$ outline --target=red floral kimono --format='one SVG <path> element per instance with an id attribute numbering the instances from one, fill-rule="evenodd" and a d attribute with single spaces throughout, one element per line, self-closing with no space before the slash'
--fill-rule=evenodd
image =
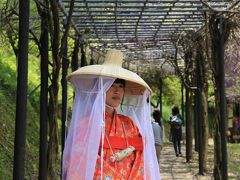
<path id="1" fill-rule="evenodd" d="M 136 127 L 131 119 L 123 115 L 117 114 L 115 110 L 113 120 L 107 112 L 105 115 L 105 128 L 104 151 L 103 174 L 103 179 L 107 179 L 116 180 L 120 179 L 123 180 L 131 179 L 135 179 L 139 180 L 144 179 L 143 149 L 142 140 L 140 135 L 137 127 Z M 133 146 L 135 149 L 133 153 L 130 156 L 126 157 L 120 161 L 112 162 L 108 160 L 113 154 L 122 150 L 130 146 L 129 145 Z M 101 180 L 101 160 L 100 156 L 101 152 L 101 148 L 100 146 L 94 176 L 94 180 Z"/>

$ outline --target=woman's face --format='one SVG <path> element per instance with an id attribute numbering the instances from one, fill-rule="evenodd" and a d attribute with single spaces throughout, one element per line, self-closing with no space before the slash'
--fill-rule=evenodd
<path id="1" fill-rule="evenodd" d="M 117 108 L 120 104 L 122 101 L 124 94 L 124 85 L 120 83 L 113 83 L 113 84 L 106 93 L 106 104 L 114 108 Z"/>

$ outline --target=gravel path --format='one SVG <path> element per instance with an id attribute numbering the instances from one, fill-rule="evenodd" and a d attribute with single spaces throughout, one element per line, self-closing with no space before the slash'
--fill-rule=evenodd
<path id="1" fill-rule="evenodd" d="M 166 143 L 163 148 L 161 153 L 160 164 L 160 168 L 161 176 L 162 180 L 213 180 L 213 176 L 209 173 L 204 176 L 202 176 L 198 175 L 198 166 L 197 162 L 190 163 L 186 163 L 185 150 L 185 145 L 182 145 L 182 149 L 183 155 L 182 157 L 176 157 L 173 147 L 171 143 Z M 194 155 L 197 156 L 197 154 Z"/>

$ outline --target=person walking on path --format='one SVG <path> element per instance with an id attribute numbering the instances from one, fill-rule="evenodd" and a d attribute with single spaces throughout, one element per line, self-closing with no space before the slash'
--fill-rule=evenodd
<path id="1" fill-rule="evenodd" d="M 157 159 L 159 164 L 160 164 L 160 159 L 161 151 L 163 143 L 163 132 L 161 118 L 160 111 L 158 110 L 154 110 L 153 113 L 153 118 L 152 125 L 154 137 L 155 146 L 156 150 Z"/>
<path id="2" fill-rule="evenodd" d="M 181 148 L 182 132 L 182 124 L 183 120 L 182 117 L 179 112 L 179 109 L 175 104 L 172 108 L 172 113 L 170 117 L 169 118 L 169 123 L 171 127 L 170 128 L 170 141 L 172 141 L 175 153 L 177 157 L 182 156 Z"/>

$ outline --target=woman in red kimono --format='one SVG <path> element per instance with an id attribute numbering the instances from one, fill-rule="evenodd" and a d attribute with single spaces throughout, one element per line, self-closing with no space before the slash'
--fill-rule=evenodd
<path id="1" fill-rule="evenodd" d="M 105 125 L 104 152 L 104 162 L 103 177 L 110 177 L 113 179 L 139 179 L 139 180 L 143 179 L 143 151 L 142 138 L 137 127 L 135 126 L 133 122 L 129 117 L 119 114 L 118 115 L 116 110 L 122 101 L 123 100 L 124 92 L 125 80 L 117 79 L 109 89 L 106 94 L 106 102 Z M 129 146 L 133 146 L 135 150 L 131 154 L 124 158 L 119 161 L 111 162 L 110 159 L 114 154 L 120 151 L 129 147 Z M 100 179 L 101 173 L 100 152 L 99 154 L 95 172 L 94 179 Z"/>
<path id="2" fill-rule="evenodd" d="M 62 179 L 67 180 L 90 180 L 94 179 L 99 180 L 106 179 L 117 180 L 115 179 L 128 180 L 136 179 L 138 180 L 160 180 L 160 172 L 156 156 L 151 121 L 150 107 L 147 101 L 151 93 L 151 90 L 144 80 L 136 74 L 121 67 L 123 58 L 123 54 L 119 51 L 115 50 L 108 50 L 103 65 L 93 65 L 83 67 L 69 75 L 68 79 L 74 87 L 75 93 L 74 103 L 70 127 L 64 149 L 62 163 L 63 171 Z"/>

